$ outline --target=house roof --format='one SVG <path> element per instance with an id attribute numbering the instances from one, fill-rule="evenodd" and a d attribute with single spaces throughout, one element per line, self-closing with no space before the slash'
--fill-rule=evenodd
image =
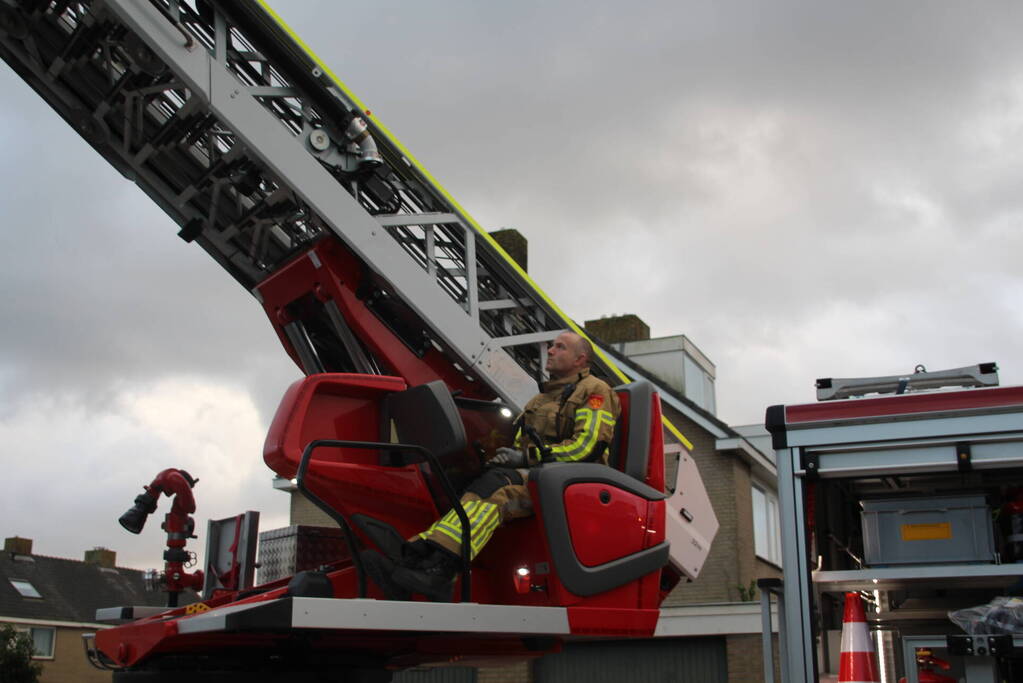
<path id="1" fill-rule="evenodd" d="M 144 588 L 143 571 L 123 568 L 102 568 L 97 565 L 74 560 L 36 555 L 24 555 L 0 551 L 0 618 L 16 618 L 91 623 L 95 623 L 97 608 L 136 605 L 149 605 L 158 606 L 166 604 L 166 594 L 159 592 L 146 592 Z M 11 583 L 12 579 L 30 583 L 42 597 L 26 597 Z"/>

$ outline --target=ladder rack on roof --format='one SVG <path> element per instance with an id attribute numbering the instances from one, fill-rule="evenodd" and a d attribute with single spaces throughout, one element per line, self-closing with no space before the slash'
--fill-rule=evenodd
<path id="1" fill-rule="evenodd" d="M 258 299 L 260 283 L 323 239 L 339 239 L 373 274 L 378 296 L 398 303 L 421 330 L 421 344 L 441 351 L 458 371 L 513 407 L 525 404 L 542 374 L 546 345 L 564 330 L 578 330 L 341 83 L 301 44 L 262 1 L 100 0 L 72 3 L 23 1 L 0 5 L 0 56 L 125 177 L 135 181 L 181 228 L 180 237 L 197 243 Z M 321 361 L 310 343 L 298 351 L 304 372 L 372 370 L 357 351 L 346 368 Z M 628 378 L 598 351 L 594 371 L 617 383 Z M 350 350 L 354 346 L 336 319 L 322 326 Z M 296 342 L 307 335 L 300 328 L 287 333 Z"/>
<path id="2" fill-rule="evenodd" d="M 874 394 L 902 394 L 908 391 L 930 390 L 951 387 L 971 388 L 999 386 L 997 363 L 983 363 L 976 365 L 940 371 L 927 371 L 923 365 L 917 365 L 912 374 L 862 378 L 821 378 L 816 380 L 817 401 L 835 400 Z"/>

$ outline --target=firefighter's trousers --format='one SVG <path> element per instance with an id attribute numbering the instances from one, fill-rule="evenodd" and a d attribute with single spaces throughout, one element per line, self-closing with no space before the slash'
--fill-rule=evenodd
<path id="1" fill-rule="evenodd" d="M 518 470 L 507 468 L 493 468 L 469 484 L 460 502 L 469 520 L 471 545 L 470 558 L 474 558 L 491 538 L 495 530 L 507 520 L 533 515 L 533 506 L 525 481 L 527 470 Z M 462 525 L 453 508 L 419 536 L 444 548 L 458 556 L 461 551 Z"/>

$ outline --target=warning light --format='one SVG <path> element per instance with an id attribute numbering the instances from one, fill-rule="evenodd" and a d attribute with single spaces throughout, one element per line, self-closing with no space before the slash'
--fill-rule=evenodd
<path id="1" fill-rule="evenodd" d="M 516 592 L 520 594 L 525 594 L 530 592 L 531 588 L 531 573 L 528 567 L 523 566 L 516 569 L 514 576 L 514 583 Z"/>

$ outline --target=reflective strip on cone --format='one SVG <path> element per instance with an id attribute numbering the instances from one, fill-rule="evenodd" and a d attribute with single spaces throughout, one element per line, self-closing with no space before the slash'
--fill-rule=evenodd
<path id="1" fill-rule="evenodd" d="M 844 654 L 858 652 L 875 652 L 874 643 L 867 630 L 865 622 L 846 622 L 843 626 L 840 652 Z M 851 623 L 852 627 L 846 625 Z"/>

